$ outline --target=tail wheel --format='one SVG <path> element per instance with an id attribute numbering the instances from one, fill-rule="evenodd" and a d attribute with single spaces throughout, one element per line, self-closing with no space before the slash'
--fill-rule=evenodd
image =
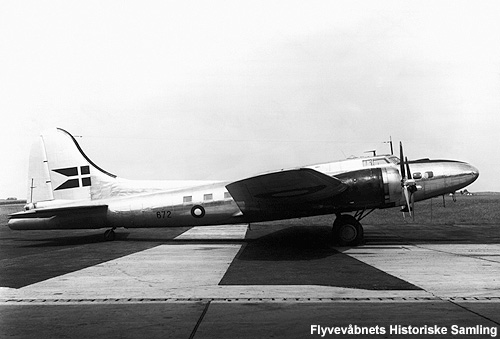
<path id="1" fill-rule="evenodd" d="M 112 229 L 105 231 L 104 236 L 105 241 L 114 241 L 115 239 L 115 233 L 113 229 Z"/>
<path id="2" fill-rule="evenodd" d="M 339 215 L 336 219 L 333 225 L 333 235 L 335 243 L 341 246 L 356 246 L 362 243 L 364 239 L 364 233 L 362 225 L 353 216 L 349 215 Z"/>

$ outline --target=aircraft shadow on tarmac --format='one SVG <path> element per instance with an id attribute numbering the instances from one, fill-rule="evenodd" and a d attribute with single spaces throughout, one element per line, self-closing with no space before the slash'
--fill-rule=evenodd
<path id="1" fill-rule="evenodd" d="M 112 242 L 105 240 L 102 230 L 53 231 L 27 232 L 25 237 L 19 236 L 14 239 L 19 242 L 28 242 L 28 244 L 20 246 L 25 248 L 34 247 L 60 247 L 91 244 L 98 243 L 131 242 L 149 242 L 162 243 L 170 241 L 190 228 L 191 227 L 179 227 L 181 228 L 163 229 L 156 230 L 154 229 L 122 230 L 115 231 L 115 240 Z M 19 231 L 16 235 L 23 235 Z"/>
<path id="2" fill-rule="evenodd" d="M 34 240 L 31 240 L 31 244 L 23 246 L 27 248 L 32 247 L 36 248 L 37 247 L 43 248 L 44 247 L 62 247 L 80 245 L 91 244 L 105 242 L 102 234 L 88 234 L 90 235 L 68 236 L 63 236 L 46 238 Z M 116 235 L 116 240 L 126 240 L 130 233 L 120 233 Z"/>
<path id="3" fill-rule="evenodd" d="M 346 248 L 334 248 L 331 244 L 331 227 L 291 227 L 259 237 L 259 233 L 264 230 L 256 229 L 254 234 L 250 234 L 246 244 L 241 249 L 229 267 L 219 285 L 318 285 L 375 290 L 419 290 L 420 288 L 405 281 L 395 277 L 342 253 Z"/>
<path id="4" fill-rule="evenodd" d="M 419 288 L 405 281 L 399 279 L 343 253 L 349 247 L 336 247 L 331 244 L 331 227 L 320 225 L 292 225 L 282 223 L 277 225 L 259 224 L 251 225 L 244 239 L 174 239 L 191 228 L 118 230 L 114 242 L 104 242 L 102 230 L 88 231 L 68 231 L 13 233 L 9 230 L 2 230 L 2 248 L 0 252 L 9 263 L 0 271 L 0 286 L 13 287 L 22 287 L 36 282 L 160 245 L 207 244 L 240 244 L 241 248 L 221 280 L 219 285 L 317 285 L 378 290 L 414 290 Z M 500 243 L 497 225 L 468 226 L 464 225 L 434 225 L 372 226 L 365 226 L 366 243 L 365 248 L 375 246 L 402 246 L 410 244 L 427 244 Z M 29 255 L 31 260 L 26 260 L 23 254 Z"/>

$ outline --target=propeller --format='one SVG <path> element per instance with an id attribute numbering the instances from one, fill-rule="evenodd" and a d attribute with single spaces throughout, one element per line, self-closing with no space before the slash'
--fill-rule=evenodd
<path id="1" fill-rule="evenodd" d="M 414 194 L 418 189 L 415 181 L 412 176 L 407 157 L 404 157 L 402 144 L 400 141 L 400 166 L 401 180 L 402 192 L 406 202 L 406 207 L 410 215 L 414 219 L 414 206 Z M 404 216 L 404 209 L 403 211 L 403 218 Z"/>

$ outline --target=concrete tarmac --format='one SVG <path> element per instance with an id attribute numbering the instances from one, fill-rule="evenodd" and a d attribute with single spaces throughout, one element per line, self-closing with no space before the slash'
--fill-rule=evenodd
<path id="1" fill-rule="evenodd" d="M 4 226 L 0 230 L 0 337 L 29 338 L 89 337 L 132 338 L 293 338 L 323 337 L 389 338 L 414 337 L 437 338 L 486 338 L 498 336 L 500 325 L 500 238 L 498 225 L 426 225 L 412 224 L 385 226 L 364 225 L 367 244 L 354 248 L 332 246 L 329 241 L 330 227 L 283 221 L 278 223 L 170 229 L 117 230 L 117 239 L 112 242 L 102 241 L 102 231 L 12 231 Z M 420 335 L 403 333 L 414 330 L 417 326 Z"/>

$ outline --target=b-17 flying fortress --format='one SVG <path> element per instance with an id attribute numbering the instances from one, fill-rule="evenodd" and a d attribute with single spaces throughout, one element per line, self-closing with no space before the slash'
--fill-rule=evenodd
<path id="1" fill-rule="evenodd" d="M 403 154 L 403 148 L 400 143 L 400 157 L 388 155 L 349 159 L 270 172 L 232 182 L 209 181 L 136 181 L 119 178 L 94 164 L 83 151 L 74 137 L 65 130 L 59 128 L 43 134 L 33 146 L 30 157 L 28 203 L 23 211 L 10 215 L 9 226 L 13 230 L 92 229 L 106 228 L 105 237 L 113 240 L 115 228 L 149 228 L 238 224 L 330 214 L 337 215 L 333 224 L 333 242 L 340 245 L 353 246 L 363 243 L 364 235 L 361 219 L 374 210 L 399 206 L 411 214 L 414 209 L 414 202 L 454 192 L 474 182 L 480 173 L 470 164 L 460 161 L 423 159 L 410 162 Z"/>

